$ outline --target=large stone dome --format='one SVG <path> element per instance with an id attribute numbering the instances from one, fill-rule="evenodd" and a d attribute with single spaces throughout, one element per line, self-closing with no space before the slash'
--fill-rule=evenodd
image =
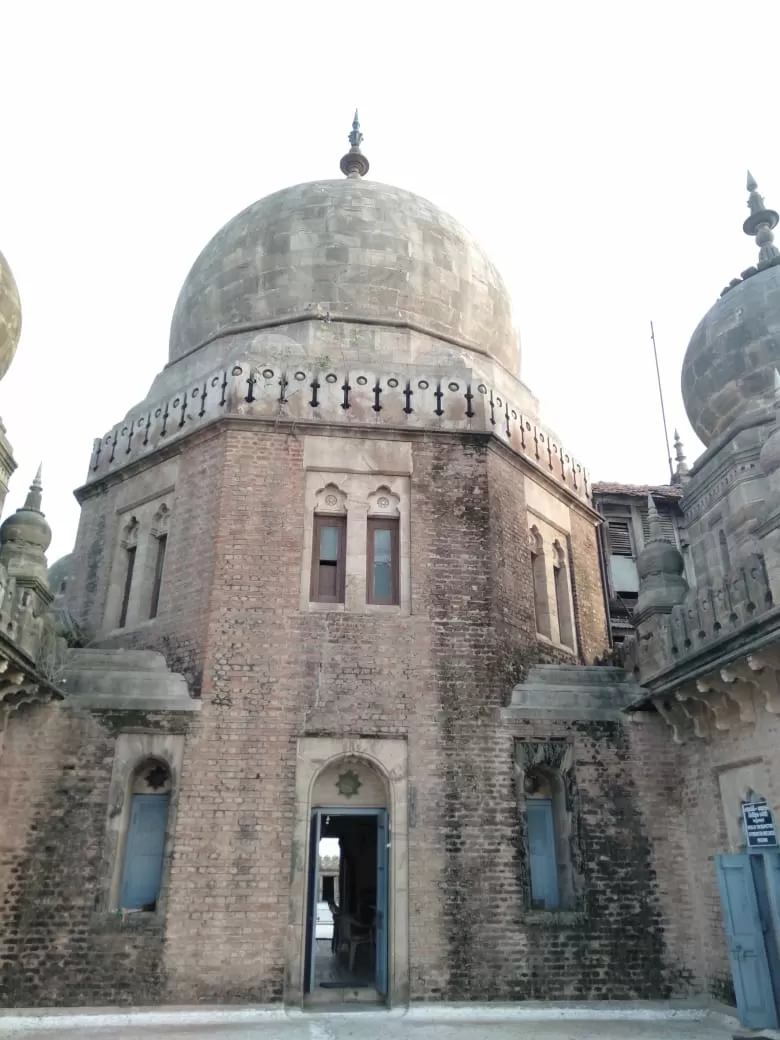
<path id="1" fill-rule="evenodd" d="M 687 413 L 694 430 L 706 446 L 724 432 L 739 416 L 771 401 L 773 393 L 774 369 L 780 366 L 780 266 L 770 266 L 746 278 L 728 291 L 706 314 L 693 334 L 684 359 L 682 371 L 682 392 Z"/>
<path id="2" fill-rule="evenodd" d="M 519 370 L 519 345 L 512 321 L 510 299 L 499 273 L 472 237 L 452 218 L 427 201 L 407 191 L 370 181 L 350 177 L 302 184 L 279 191 L 251 205 L 221 229 L 198 257 L 182 288 L 173 316 L 170 339 L 170 361 L 175 361 L 222 337 L 323 316 L 364 324 L 401 326 L 473 349 L 494 358 L 516 375 Z"/>
<path id="3" fill-rule="evenodd" d="M 4 376 L 14 357 L 19 340 L 21 328 L 21 309 L 18 291 L 12 272 L 2 253 L 0 253 L 0 380 Z"/>

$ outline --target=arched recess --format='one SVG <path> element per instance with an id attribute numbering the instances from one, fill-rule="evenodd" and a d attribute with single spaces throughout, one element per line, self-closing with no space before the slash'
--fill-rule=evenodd
<path id="1" fill-rule="evenodd" d="M 581 896 L 582 878 L 578 834 L 578 816 L 572 771 L 573 749 L 569 742 L 556 740 L 547 742 L 517 742 L 516 759 L 519 810 L 524 823 L 525 840 L 524 844 L 527 869 L 526 902 L 530 910 L 557 911 L 572 911 L 578 909 Z"/>
<path id="2" fill-rule="evenodd" d="M 547 571 L 543 539 L 537 527 L 533 525 L 529 532 L 529 542 L 536 623 L 536 632 L 549 639 L 552 635 L 547 578 Z"/>
<path id="3" fill-rule="evenodd" d="M 556 540 L 553 545 L 553 571 L 555 596 L 559 633 L 559 640 L 562 645 L 574 649 L 575 641 L 571 584 L 571 577 L 568 558 L 560 542 Z"/>
<path id="4" fill-rule="evenodd" d="M 356 811 L 386 810 L 388 823 L 387 900 L 387 1001 L 390 1006 L 406 1004 L 409 998 L 408 925 L 408 782 L 407 745 L 404 739 L 363 739 L 311 737 L 299 739 L 296 774 L 296 798 L 285 982 L 285 998 L 288 1003 L 299 1004 L 303 1002 L 306 943 L 307 890 L 310 870 L 312 817 L 316 809 Z"/>
<path id="5" fill-rule="evenodd" d="M 168 795 L 164 850 L 158 897 L 154 912 L 159 918 L 164 916 L 169 886 L 173 845 L 176 823 L 177 798 L 184 752 L 184 738 L 182 734 L 134 732 L 120 733 L 117 738 L 108 800 L 105 838 L 100 870 L 100 889 L 96 907 L 98 913 L 112 915 L 121 908 L 122 884 L 134 794 L 157 791 Z M 154 769 L 156 764 L 167 775 L 164 784 L 155 788 L 160 776 L 149 775 L 148 769 Z"/>
<path id="6" fill-rule="evenodd" d="M 149 756 L 139 763 L 132 774 L 128 796 L 128 811 L 124 836 L 118 902 L 118 908 L 122 910 L 155 912 L 160 899 L 172 784 L 171 772 L 165 760 Z"/>

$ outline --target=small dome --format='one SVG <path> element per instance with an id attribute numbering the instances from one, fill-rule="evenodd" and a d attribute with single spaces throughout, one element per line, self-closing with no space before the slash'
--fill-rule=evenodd
<path id="1" fill-rule="evenodd" d="M 67 554 L 54 562 L 48 569 L 48 582 L 50 590 L 55 596 L 65 595 L 72 559 L 72 554 Z"/>
<path id="2" fill-rule="evenodd" d="M 10 267 L 0 251 L 0 380 L 4 376 L 14 357 L 20 337 L 21 327 L 21 306 L 17 287 Z"/>
<path id="3" fill-rule="evenodd" d="M 649 536 L 637 557 L 637 569 L 640 581 L 636 609 L 637 619 L 658 611 L 667 612 L 673 605 L 682 601 L 688 589 L 684 574 L 684 563 L 682 555 L 676 545 L 672 543 L 662 530 L 658 513 L 653 498 L 649 494 L 648 499 Z"/>
<path id="4" fill-rule="evenodd" d="M 48 585 L 47 567 L 45 553 L 51 542 L 52 531 L 41 509 L 42 499 L 41 470 L 40 466 L 23 505 L 0 525 L 0 560 L 6 567 L 9 573 L 17 577 L 33 578 Z"/>
<path id="5" fill-rule="evenodd" d="M 429 202 L 409 192 L 375 182 L 351 178 L 307 183 L 284 189 L 249 206 L 218 232 L 195 262 L 180 292 L 171 325 L 170 354 L 171 363 L 223 336 L 277 326 L 327 313 L 363 324 L 389 324 L 407 327 L 488 354 L 516 375 L 519 370 L 519 344 L 513 327 L 510 300 L 500 275 L 480 247 L 456 221 Z"/>
<path id="6" fill-rule="evenodd" d="M 705 446 L 726 431 L 738 417 L 772 400 L 774 371 L 780 364 L 780 264 L 766 268 L 741 281 L 722 296 L 703 318 L 691 338 L 682 366 L 682 393 L 688 417 L 695 431 Z"/>

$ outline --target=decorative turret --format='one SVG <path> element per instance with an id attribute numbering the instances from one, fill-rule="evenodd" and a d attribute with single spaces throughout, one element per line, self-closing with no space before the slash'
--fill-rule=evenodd
<path id="1" fill-rule="evenodd" d="M 639 592 L 634 618 L 636 624 L 640 626 L 654 615 L 670 613 L 673 606 L 683 601 L 688 590 L 688 586 L 684 576 L 684 562 L 680 551 L 663 532 L 654 499 L 648 495 L 649 537 L 637 558 L 637 566 L 639 577 Z"/>
<path id="2" fill-rule="evenodd" d="M 352 129 L 348 137 L 351 147 L 348 153 L 343 156 L 340 162 L 340 168 L 347 178 L 363 178 L 369 170 L 369 161 L 362 153 L 360 147 L 363 137 L 360 127 L 357 108 L 356 108 L 352 125 Z"/>
<path id="3" fill-rule="evenodd" d="M 677 465 L 673 475 L 673 484 L 680 485 L 684 484 L 689 480 L 690 476 L 689 469 L 684 451 L 682 441 L 676 428 L 674 431 L 674 444 L 676 461 Z"/>
<path id="4" fill-rule="evenodd" d="M 23 506 L 4 521 L 0 529 L 0 619 L 3 629 L 28 656 L 35 660 L 39 649 L 44 627 L 44 615 L 53 597 L 48 585 L 46 551 L 51 541 L 51 530 L 41 509 L 42 495 L 41 468 L 40 465 Z"/>
<path id="5" fill-rule="evenodd" d="M 759 248 L 759 266 L 780 256 L 780 251 L 774 244 L 774 236 L 772 232 L 777 225 L 780 217 L 776 211 L 767 208 L 763 198 L 757 191 L 758 185 L 749 170 L 747 176 L 747 189 L 749 193 L 748 206 L 751 215 L 743 223 L 743 230 L 747 235 L 754 237 Z"/>

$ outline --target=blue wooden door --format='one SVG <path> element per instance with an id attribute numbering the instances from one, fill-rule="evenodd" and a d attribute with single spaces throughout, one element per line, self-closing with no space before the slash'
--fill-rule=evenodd
<path id="1" fill-rule="evenodd" d="M 308 879 L 305 953 L 304 974 L 304 993 L 310 993 L 314 987 L 314 982 L 316 951 L 316 924 L 319 872 L 319 848 L 321 828 L 321 811 L 315 810 L 312 815 L 310 829 L 309 858 L 309 868 Z"/>
<path id="2" fill-rule="evenodd" d="M 121 907 L 128 909 L 153 908 L 159 894 L 162 871 L 169 803 L 169 795 L 153 795 L 137 794 L 132 796 L 131 815 L 126 847 L 121 898 Z"/>
<path id="3" fill-rule="evenodd" d="M 734 855 L 717 855 L 716 866 L 727 942 L 740 1023 L 749 1029 L 777 1028 L 778 1020 L 763 930 L 754 885 L 749 854 Z"/>
<path id="4" fill-rule="evenodd" d="M 375 966 L 375 985 L 378 992 L 383 995 L 387 993 L 388 958 L 388 869 L 389 828 L 386 812 L 382 811 L 377 815 L 377 859 L 375 939 L 376 943 Z"/>
<path id="5" fill-rule="evenodd" d="M 778 946 L 778 950 L 780 954 L 780 851 L 768 851 L 763 853 L 763 857 L 766 868 L 766 875 L 768 894 L 770 903 L 771 923 L 771 929 Z"/>
<path id="6" fill-rule="evenodd" d="M 557 908 L 559 904 L 559 895 L 552 800 L 530 797 L 526 802 L 530 876 L 531 882 L 531 899 L 533 907 L 551 909 Z"/>

